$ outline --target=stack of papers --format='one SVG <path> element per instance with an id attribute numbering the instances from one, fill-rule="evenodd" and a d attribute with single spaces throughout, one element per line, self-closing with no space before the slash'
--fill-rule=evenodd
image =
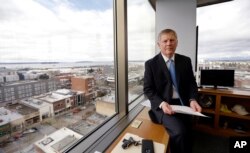
<path id="1" fill-rule="evenodd" d="M 191 107 L 176 105 L 171 105 L 172 108 L 174 112 L 179 113 L 191 115 L 200 116 L 205 117 L 209 117 L 199 112 L 194 111 Z"/>
<path id="2" fill-rule="evenodd" d="M 201 113 L 194 111 L 191 107 L 178 105 L 170 105 L 172 108 L 174 112 L 179 113 L 191 115 L 206 117 L 209 117 Z M 150 101 L 148 100 L 146 100 L 141 103 L 142 105 L 147 107 L 151 107 Z"/>

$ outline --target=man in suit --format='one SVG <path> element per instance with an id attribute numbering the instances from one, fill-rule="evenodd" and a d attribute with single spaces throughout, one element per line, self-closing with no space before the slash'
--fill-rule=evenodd
<path id="1" fill-rule="evenodd" d="M 177 34 L 174 30 L 170 29 L 165 29 L 160 32 L 158 36 L 158 40 L 157 44 L 161 52 L 157 55 L 151 59 L 145 62 L 144 87 L 144 92 L 146 96 L 147 96 L 151 103 L 151 115 L 155 116 L 156 122 L 163 124 L 170 136 L 170 149 L 171 153 L 191 153 L 191 149 L 192 147 L 190 134 L 191 122 L 191 116 L 182 114 L 178 114 L 172 111 L 171 105 L 183 105 L 191 107 L 195 111 L 201 112 L 201 106 L 196 102 L 197 96 L 197 86 L 193 72 L 190 58 L 176 53 L 175 52 L 178 42 Z"/>

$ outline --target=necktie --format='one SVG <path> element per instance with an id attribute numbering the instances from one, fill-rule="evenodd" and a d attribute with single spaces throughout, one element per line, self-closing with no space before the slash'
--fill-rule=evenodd
<path id="1" fill-rule="evenodd" d="M 173 84 L 179 97 L 181 104 L 184 105 L 180 96 L 179 93 L 177 85 L 176 77 L 175 68 L 174 62 L 171 58 L 169 61 L 169 70 Z"/>
<path id="2" fill-rule="evenodd" d="M 177 89 L 177 83 L 176 79 L 175 70 L 174 61 L 173 60 L 169 60 L 169 69 L 172 81 L 175 88 Z"/>

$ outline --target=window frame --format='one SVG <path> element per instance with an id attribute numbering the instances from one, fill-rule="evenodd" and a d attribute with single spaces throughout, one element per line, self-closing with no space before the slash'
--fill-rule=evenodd
<path id="1" fill-rule="evenodd" d="M 83 152 L 93 152 L 97 151 L 104 152 L 110 145 L 132 121 L 141 111 L 145 107 L 139 104 L 140 102 L 145 100 L 146 98 L 143 93 L 141 94 L 135 99 L 130 103 L 128 103 L 128 54 L 127 43 L 128 39 L 127 32 L 127 0 L 113 0 L 114 29 L 114 58 L 116 84 L 116 113 L 106 121 L 104 122 L 93 131 L 86 136 L 73 146 L 72 146 L 64 152 L 76 153 Z"/>
<path id="2" fill-rule="evenodd" d="M 116 93 L 116 113 L 105 122 L 104 122 L 77 143 L 63 152 L 77 153 L 82 152 L 88 152 L 93 149 L 99 144 L 103 137 L 107 138 L 107 136 L 111 131 L 114 132 L 114 128 L 121 127 L 116 130 L 117 135 L 119 135 L 121 131 L 120 129 L 128 126 L 122 121 L 126 120 L 128 112 L 128 75 L 127 77 L 128 71 L 127 45 L 127 0 L 113 0 L 113 4 L 114 38 L 114 55 L 115 75 L 116 81 L 115 85 L 116 89 L 115 95 Z M 110 143 L 113 141 L 105 141 Z M 113 139 L 116 137 L 112 135 Z M 103 148 L 106 149 L 107 146 Z"/>
<path id="3" fill-rule="evenodd" d="M 147 99 L 146 98 L 143 93 L 142 93 L 130 103 L 128 103 L 128 51 L 127 47 L 128 43 L 127 44 L 128 39 L 127 32 L 127 0 L 113 0 L 113 6 L 114 28 L 114 58 L 115 74 L 116 82 L 115 86 L 116 92 L 115 91 L 116 99 L 116 114 L 115 114 L 100 125 L 82 139 L 77 143 L 63 152 L 75 153 L 84 152 L 96 152 L 94 151 L 104 152 L 110 145 L 132 121 L 142 110 L 145 107 L 139 104 L 139 103 Z"/>

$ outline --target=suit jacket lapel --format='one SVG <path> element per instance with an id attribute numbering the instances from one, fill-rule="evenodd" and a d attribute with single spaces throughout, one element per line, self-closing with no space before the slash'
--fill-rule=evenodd
<path id="1" fill-rule="evenodd" d="M 161 71 L 164 73 L 164 77 L 165 77 L 167 81 L 166 83 L 167 83 L 165 88 L 164 91 L 164 97 L 163 95 L 164 99 L 166 99 L 169 103 L 171 100 L 173 90 L 172 87 L 172 83 L 170 73 L 164 60 L 161 54 L 161 52 L 158 56 L 157 66 L 160 66 Z"/>
<path id="2" fill-rule="evenodd" d="M 166 78 L 171 78 L 170 75 L 170 73 L 164 60 L 161 54 L 158 54 L 159 59 L 158 57 L 159 61 L 158 59 L 158 64 L 163 72 Z"/>
<path id="3" fill-rule="evenodd" d="M 175 71 L 176 75 L 177 87 L 179 89 L 180 76 L 181 66 L 181 62 L 182 62 L 178 54 L 175 54 Z"/>

